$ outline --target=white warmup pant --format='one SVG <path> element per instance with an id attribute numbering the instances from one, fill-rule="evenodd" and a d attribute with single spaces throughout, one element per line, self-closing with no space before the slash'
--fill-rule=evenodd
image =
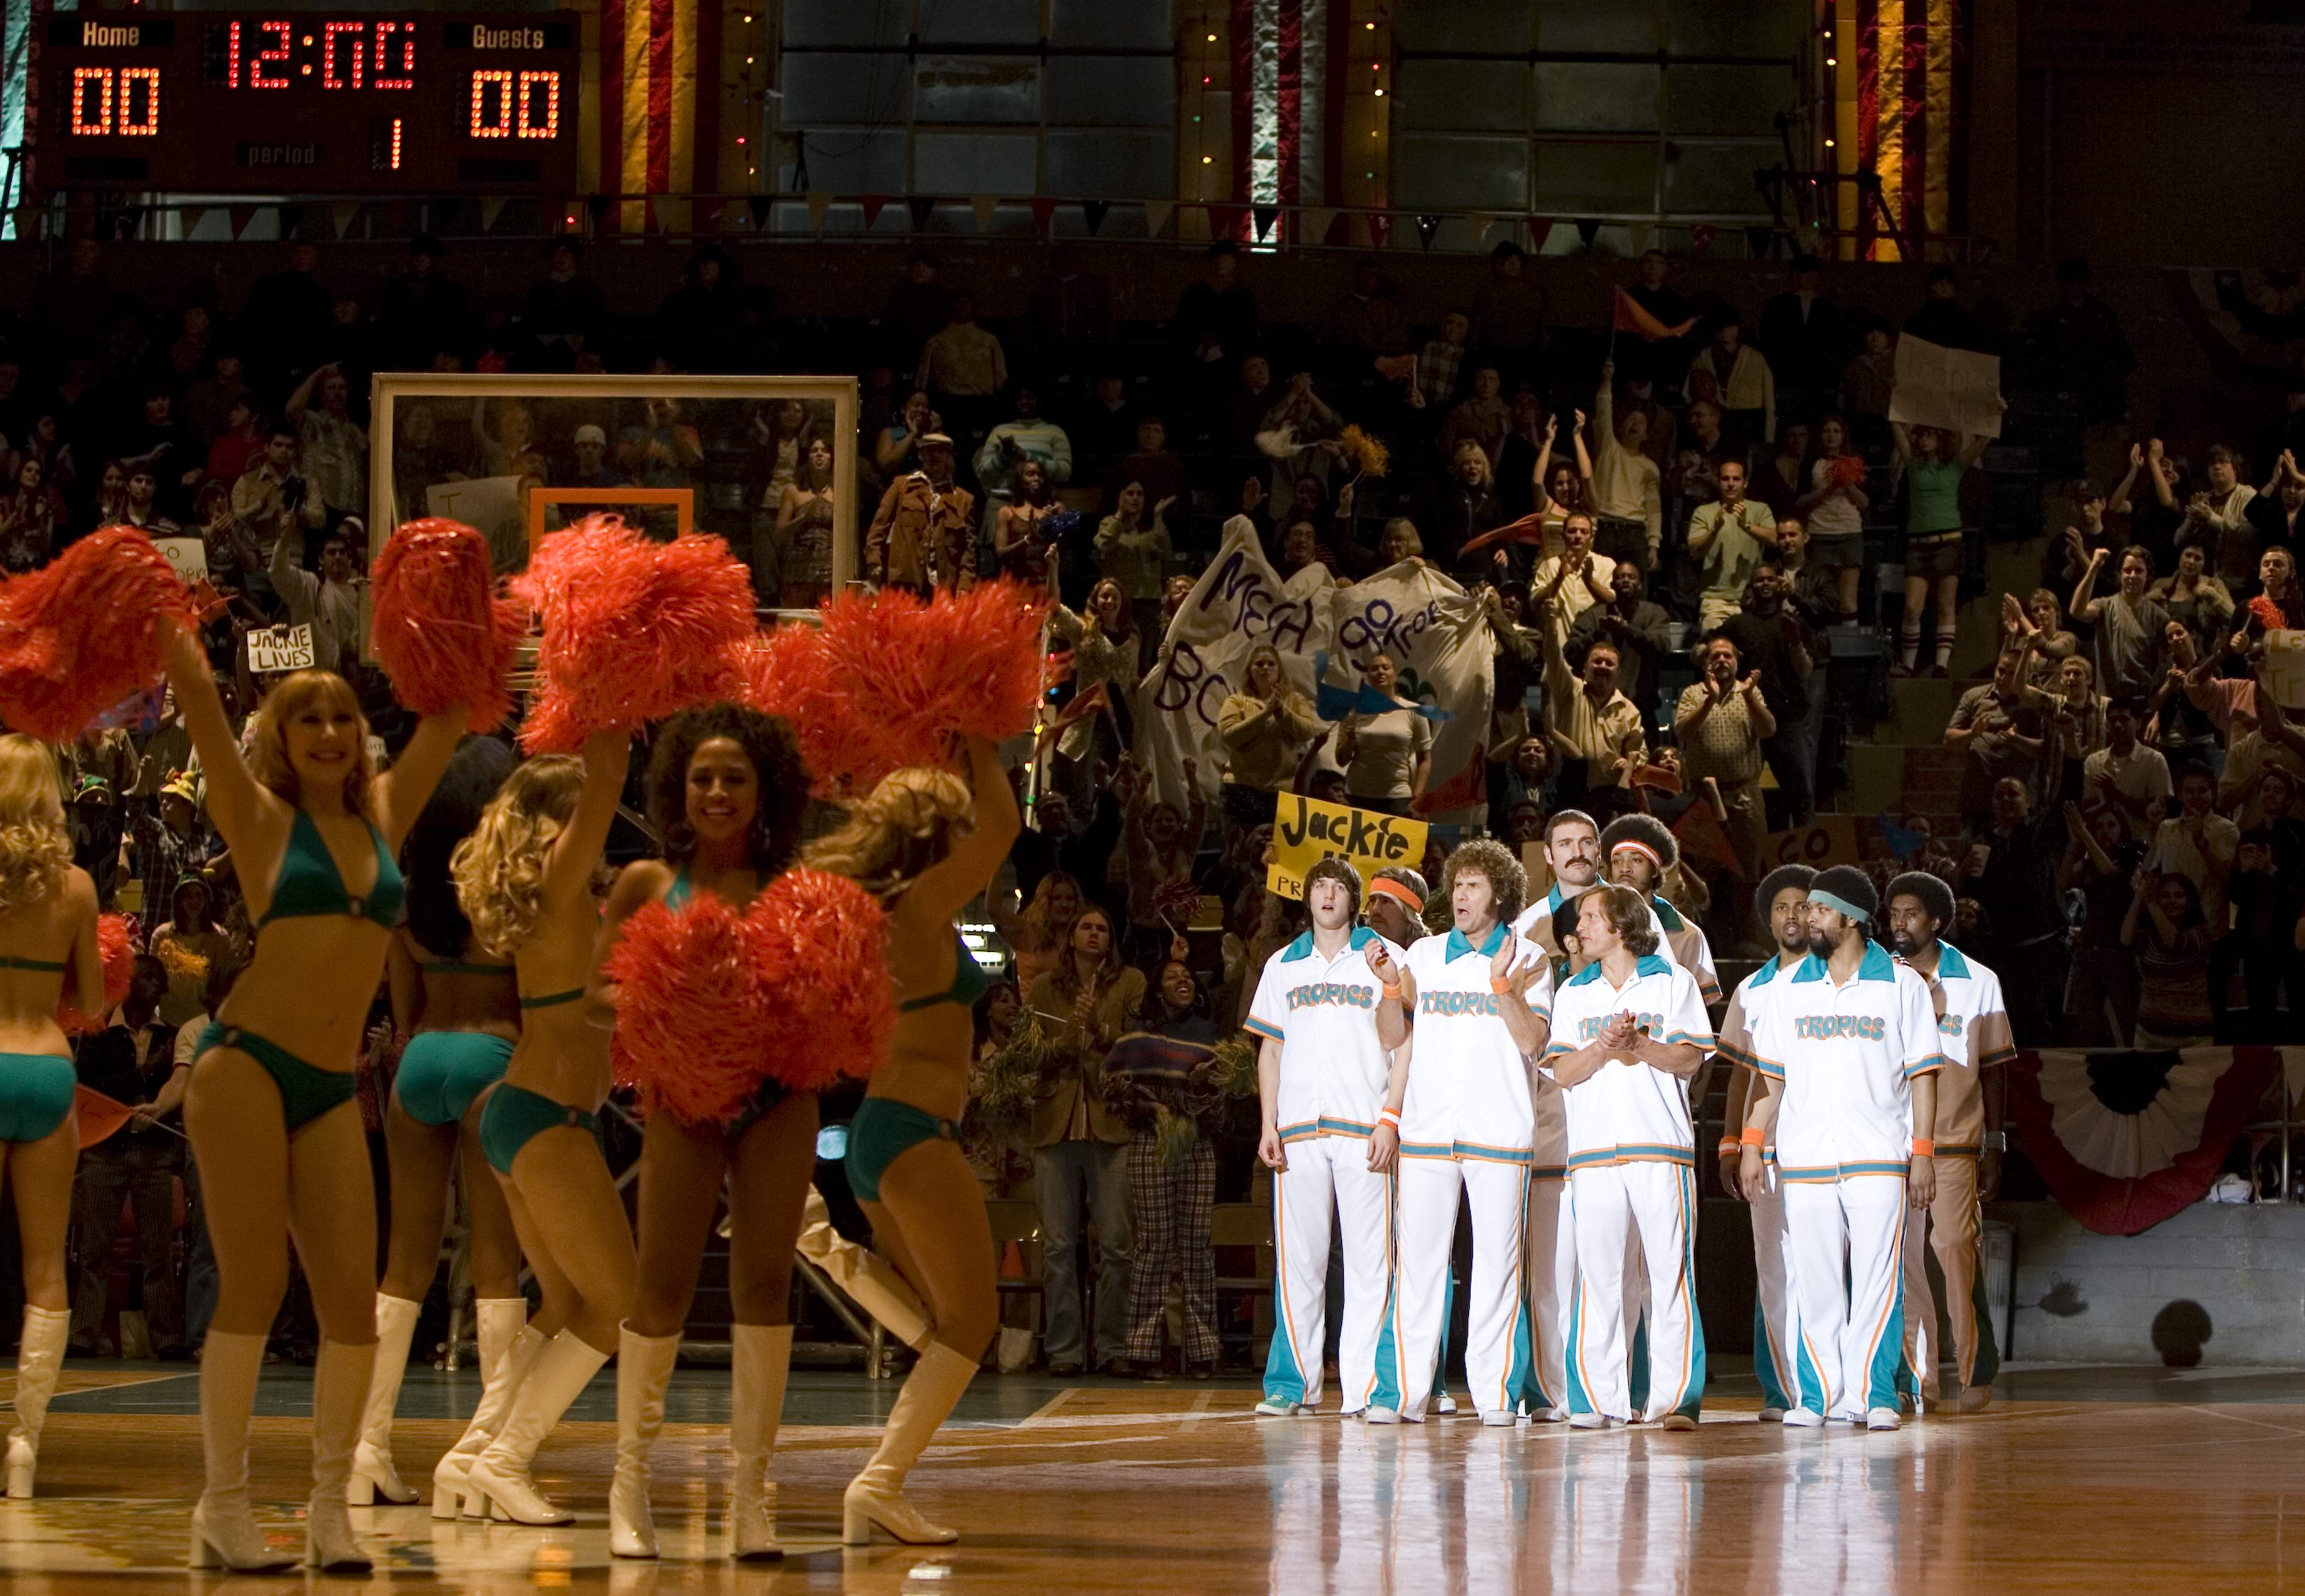
<path id="1" fill-rule="evenodd" d="M 1398 1161 L 1396 1286 L 1381 1340 L 1379 1382 L 1393 1380 L 1402 1397 L 1399 1410 L 1405 1420 L 1422 1421 L 1443 1325 L 1450 1260 L 1460 1197 L 1469 1206 L 1474 1245 L 1466 1352 L 1468 1392 L 1477 1411 L 1514 1411 L 1530 1362 L 1530 1320 L 1523 1283 L 1524 1225 L 1530 1174 L 1528 1166 L 1482 1160 L 1404 1157 Z"/>
<path id="2" fill-rule="evenodd" d="M 1569 1405 L 1566 1363 L 1578 1271 L 1578 1243 L 1567 1179 L 1559 1176 L 1532 1179 L 1527 1207 L 1526 1272 L 1533 1329 L 1533 1388 L 1527 1394 L 1531 1412 L 1566 1411 Z"/>
<path id="3" fill-rule="evenodd" d="M 1790 1259 L 1783 1193 L 1776 1163 L 1772 1158 L 1764 1166 L 1767 1187 L 1765 1193 L 1748 1201 L 1756 1275 L 1753 1334 L 1755 1371 L 1760 1383 L 1764 1407 L 1787 1411 L 1799 1405 L 1797 1376 L 1793 1361 L 1796 1320 L 1789 1271 Z"/>
<path id="4" fill-rule="evenodd" d="M 1318 1406 L 1323 1388 L 1327 1277 L 1332 1222 L 1340 1226 L 1345 1286 L 1338 1363 L 1342 1412 L 1358 1413 L 1373 1400 L 1383 1407 L 1397 1405 L 1398 1391 L 1383 1382 L 1377 1358 L 1378 1337 L 1391 1283 L 1393 1237 L 1393 1177 L 1367 1168 L 1368 1141 L 1356 1137 L 1323 1136 L 1290 1142 L 1286 1149 L 1287 1167 L 1273 1178 L 1275 1251 L 1274 1325 L 1264 1382 L 1265 1398 Z"/>
<path id="5" fill-rule="evenodd" d="M 1799 1406 L 1824 1416 L 1862 1419 L 1869 1408 L 1898 1409 L 1897 1376 L 1902 1356 L 1902 1276 L 1907 1184 L 1902 1176 L 1861 1176 L 1828 1182 L 1788 1182 L 1782 1191 L 1790 1252 L 1799 1353 L 1797 1358 Z"/>
<path id="6" fill-rule="evenodd" d="M 1571 1413 L 1597 1413 L 1622 1421 L 1633 1418 L 1629 1377 L 1632 1326 L 1629 1321 L 1625 1274 L 1629 1239 L 1637 1233 L 1647 1279 L 1649 1387 L 1642 1417 L 1655 1421 L 1673 1413 L 1697 1418 L 1705 1379 L 1705 1340 L 1694 1295 L 1693 1244 L 1694 1174 L 1687 1166 L 1663 1162 L 1640 1162 L 1579 1168 L 1569 1176 L 1580 1269 L 1568 1374 Z"/>

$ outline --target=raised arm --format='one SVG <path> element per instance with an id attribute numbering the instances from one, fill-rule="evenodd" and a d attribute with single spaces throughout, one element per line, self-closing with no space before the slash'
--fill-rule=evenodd
<path id="1" fill-rule="evenodd" d="M 975 828 L 957 840 L 945 858 L 923 872 L 905 895 L 905 903 L 920 904 L 919 912 L 947 921 L 988 884 L 1021 831 L 1021 818 L 1015 798 L 993 744 L 975 736 L 967 741 L 969 772 L 976 806 Z"/>
<path id="2" fill-rule="evenodd" d="M 202 768 L 207 807 L 236 859 L 247 860 L 256 852 L 246 845 L 286 804 L 258 784 L 249 771 L 197 635 L 164 620 L 158 624 L 174 634 L 166 670 L 187 731 Z"/>
<path id="3" fill-rule="evenodd" d="M 374 779 L 375 810 L 387 845 L 396 852 L 430 797 L 464 735 L 470 714 L 460 706 L 422 717 L 392 768 Z"/>
<path id="4" fill-rule="evenodd" d="M 2106 559 L 2107 550 L 2099 548 L 2092 552 L 2088 564 L 2077 583 L 2067 608 L 2069 616 L 2079 622 L 2095 623 L 2101 610 L 2103 601 L 2089 597 L 2098 573 Z"/>
<path id="5" fill-rule="evenodd" d="M 407 929 L 404 926 L 396 930 L 388 947 L 387 978 L 394 1029 L 403 1040 L 413 1034 L 424 1015 L 424 985 Z"/>

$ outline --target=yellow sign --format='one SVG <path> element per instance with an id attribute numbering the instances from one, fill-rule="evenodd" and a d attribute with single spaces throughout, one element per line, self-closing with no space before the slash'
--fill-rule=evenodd
<path id="1" fill-rule="evenodd" d="M 1419 869 L 1427 844 L 1428 823 L 1314 800 L 1284 792 L 1277 795 L 1272 862 L 1268 868 L 1267 890 L 1285 898 L 1302 899 L 1306 872 L 1323 857 L 1342 857 L 1353 865 L 1365 883 L 1381 869 L 1393 864 Z"/>

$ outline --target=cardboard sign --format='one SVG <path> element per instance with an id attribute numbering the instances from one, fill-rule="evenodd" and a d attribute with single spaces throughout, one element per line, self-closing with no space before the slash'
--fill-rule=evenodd
<path id="1" fill-rule="evenodd" d="M 1907 335 L 1899 338 L 1894 357 L 1894 382 L 1889 416 L 1892 420 L 1912 426 L 1928 426 L 1963 435 L 2001 436 L 2003 413 L 1999 386 L 2000 358 L 1943 346 Z"/>
<path id="2" fill-rule="evenodd" d="M 282 625 L 250 632 L 247 636 L 249 664 L 251 674 L 281 673 L 313 667 L 315 653 L 311 627 L 308 624 Z"/>
<path id="3" fill-rule="evenodd" d="M 1419 870 L 1427 845 L 1429 823 L 1312 800 L 1293 793 L 1277 794 L 1273 836 L 1274 862 L 1268 868 L 1267 890 L 1285 898 L 1302 899 L 1306 872 L 1323 857 L 1340 857 L 1351 863 L 1365 883 L 1381 869 L 1395 865 Z"/>
<path id="4" fill-rule="evenodd" d="M 2285 709 L 2305 709 L 2305 632 L 2288 630 L 2267 630 L 2259 675 L 2261 685 Z"/>
<path id="5" fill-rule="evenodd" d="M 156 537 L 153 541 L 179 577 L 190 583 L 208 574 L 207 548 L 203 539 L 196 536 Z"/>
<path id="6" fill-rule="evenodd" d="M 1799 863 L 1820 870 L 1837 864 L 1857 865 L 1862 862 L 1856 817 L 1848 815 L 1819 815 L 1814 824 L 1771 835 L 1766 838 L 1761 852 L 1760 867 L 1764 874 L 1783 865 Z"/>

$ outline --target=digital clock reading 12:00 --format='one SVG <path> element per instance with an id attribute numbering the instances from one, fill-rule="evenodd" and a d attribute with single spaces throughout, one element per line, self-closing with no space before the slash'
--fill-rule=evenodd
<path id="1" fill-rule="evenodd" d="M 196 192 L 534 191 L 566 192 L 576 183 L 575 98 L 579 88 L 576 19 L 567 13 L 498 15 L 77 13 L 51 16 L 42 63 L 55 109 L 42 117 L 33 179 L 38 187 Z"/>

